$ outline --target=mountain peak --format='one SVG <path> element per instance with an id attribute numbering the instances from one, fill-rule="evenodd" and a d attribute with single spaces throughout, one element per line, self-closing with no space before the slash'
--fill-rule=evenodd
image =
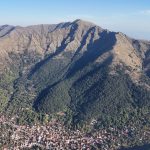
<path id="1" fill-rule="evenodd" d="M 90 26 L 88 25 L 92 26 L 96 26 L 94 23 L 80 19 L 77 19 L 71 23 L 75 23 L 79 25 L 85 25 L 88 26 L 86 25 Z"/>
<path id="2" fill-rule="evenodd" d="M 150 102 L 150 92 L 146 89 L 150 90 L 150 80 L 148 76 L 150 76 L 150 43 L 134 40 L 121 33 L 112 32 L 105 30 L 94 24 L 80 19 L 78 19 L 72 22 L 67 22 L 51 25 L 36 25 L 25 27 L 13 27 L 5 25 L 0 27 L 0 104 L 1 102 L 0 113 L 8 114 L 8 116 L 18 115 L 20 121 L 24 120 L 27 122 L 31 123 L 31 119 L 36 120 L 41 119 L 41 114 L 56 115 L 60 112 L 64 113 L 65 115 L 66 122 L 72 125 L 76 125 L 90 122 L 94 119 L 101 122 L 112 125 L 112 123 L 118 124 L 118 120 L 123 120 L 135 112 L 142 111 L 140 114 L 144 114 L 142 110 L 149 110 Z M 120 124 L 128 122 L 127 119 Z M 137 112 L 136 115 L 133 119 L 137 119 Z M 111 120 L 115 118 L 117 122 Z M 139 119 L 144 118 L 140 115 Z"/>

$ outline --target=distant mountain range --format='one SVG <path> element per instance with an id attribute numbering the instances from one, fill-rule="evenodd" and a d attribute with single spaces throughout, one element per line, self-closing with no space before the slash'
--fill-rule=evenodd
<path id="1" fill-rule="evenodd" d="M 92 23 L 80 20 L 75 20 L 74 22 L 70 22 L 48 25 L 36 25 L 25 27 L 4 25 L 0 27 L 0 104 L 0 113 L 11 116 L 17 115 L 19 119 L 19 123 L 31 123 L 47 116 L 51 117 L 56 116 L 62 117 L 66 124 L 75 126 L 80 125 L 89 124 L 93 119 L 97 121 L 99 126 L 102 125 L 123 125 L 127 123 L 134 123 L 140 125 L 144 122 L 146 124 L 150 124 L 150 77 L 150 41 L 146 41 L 133 39 L 122 33 L 118 32 L 111 32 L 100 27 Z"/>

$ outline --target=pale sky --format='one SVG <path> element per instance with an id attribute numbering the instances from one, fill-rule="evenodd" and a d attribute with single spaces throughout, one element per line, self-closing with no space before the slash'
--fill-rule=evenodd
<path id="1" fill-rule="evenodd" d="M 150 40 L 150 0 L 0 0 L 0 25 L 6 24 L 15 25 L 19 25 L 24 26 L 38 24 L 50 24 L 68 21 L 72 21 L 77 19 L 81 19 L 93 22 L 102 27 L 103 28 L 118 32 L 119 31 L 124 33 L 132 37 L 140 39 L 146 39 Z"/>

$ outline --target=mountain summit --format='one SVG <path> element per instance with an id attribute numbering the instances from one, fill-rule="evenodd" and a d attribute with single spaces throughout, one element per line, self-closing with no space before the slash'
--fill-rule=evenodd
<path id="1" fill-rule="evenodd" d="M 20 122 L 29 122 L 38 119 L 38 114 L 48 114 L 49 116 L 57 114 L 62 111 L 65 115 L 65 121 L 71 125 L 82 124 L 89 122 L 94 118 L 103 124 L 107 122 L 107 124 L 125 123 L 130 120 L 134 122 L 135 117 L 138 120 L 137 112 L 141 114 L 143 118 L 146 118 L 150 105 L 150 65 L 149 61 L 150 57 L 150 42 L 133 39 L 120 32 L 112 32 L 104 29 L 94 24 L 79 19 L 72 22 L 70 22 L 48 25 L 35 25 L 26 27 L 3 25 L 5 26 L 0 26 L 0 68 L 0 102 L 1 104 L 0 109 L 1 113 L 12 115 L 17 115 L 22 118 Z"/>

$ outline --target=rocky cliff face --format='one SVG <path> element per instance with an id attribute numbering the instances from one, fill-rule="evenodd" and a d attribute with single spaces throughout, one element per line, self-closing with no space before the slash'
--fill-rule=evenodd
<path id="1" fill-rule="evenodd" d="M 124 107 L 128 109 L 133 109 L 134 105 L 139 105 L 135 102 L 138 98 L 134 96 L 133 86 L 144 88 L 147 95 L 149 95 L 149 75 L 150 67 L 149 63 L 150 55 L 150 41 L 145 41 L 132 39 L 122 33 L 111 32 L 91 23 L 80 20 L 75 20 L 74 22 L 70 22 L 51 25 L 40 25 L 24 27 L 4 25 L 0 27 L 0 67 L 1 81 L 0 85 L 1 95 L 2 112 L 9 111 L 12 113 L 17 113 L 27 108 L 39 112 L 52 114 L 61 111 L 67 112 L 68 108 L 72 113 L 72 119 L 76 120 L 75 118 L 87 120 L 93 117 L 100 118 L 102 114 L 106 114 L 107 110 L 104 110 L 103 107 L 107 108 L 108 102 L 116 104 L 117 109 Z M 149 102 L 145 102 L 148 108 Z M 114 86 L 117 89 L 110 89 Z M 129 85 L 129 81 L 134 84 Z M 111 95 L 115 92 L 114 96 Z M 149 99 L 147 96 L 145 99 Z M 94 108 L 97 111 L 93 111 Z M 119 91 L 121 86 L 121 91 Z"/>

